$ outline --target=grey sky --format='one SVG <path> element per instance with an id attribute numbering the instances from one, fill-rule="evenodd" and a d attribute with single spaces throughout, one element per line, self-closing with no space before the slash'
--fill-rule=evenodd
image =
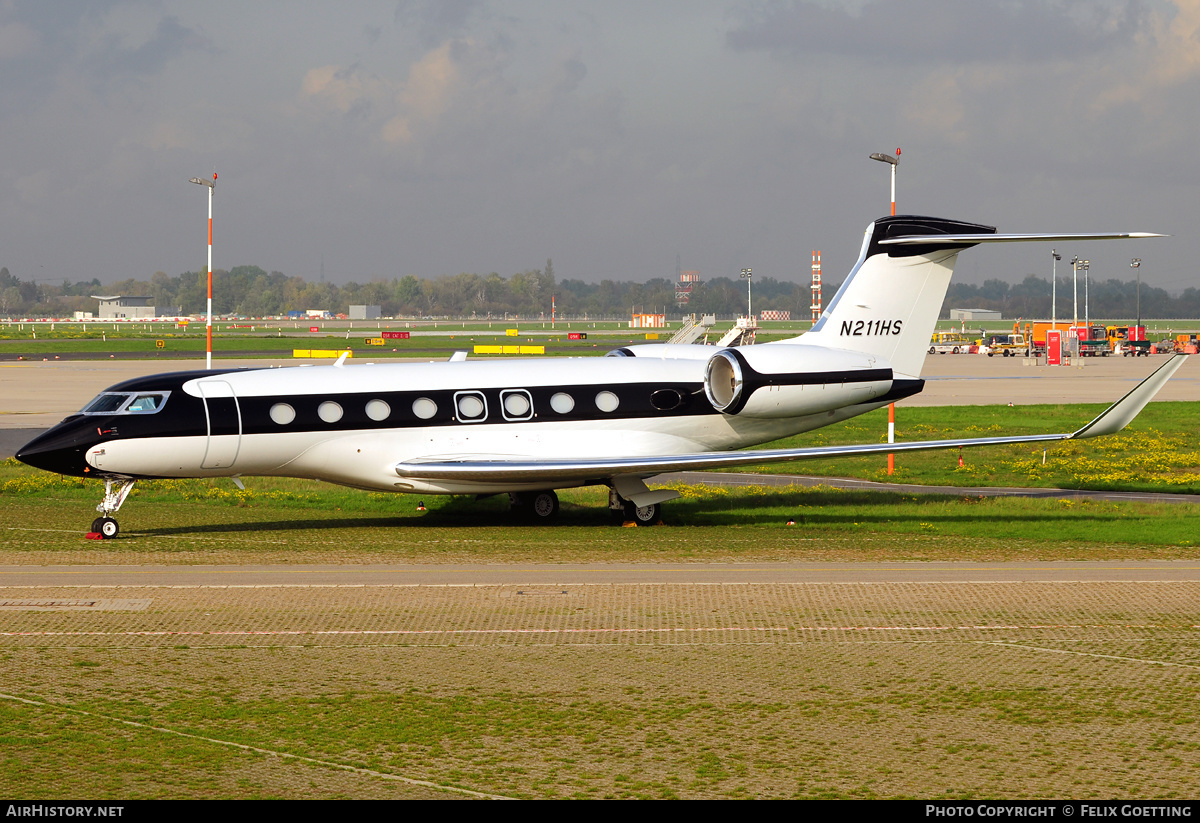
<path id="1" fill-rule="evenodd" d="M 1039 0 L 975 3 L 952 0 L 858 0 L 854 2 L 488 2 L 477 0 L 322 3 L 0 1 L 0 129 L 6 161 L 0 174 L 0 262 L 21 278 L 112 280 L 199 269 L 205 264 L 205 194 L 187 178 L 217 172 L 214 266 L 251 264 L 316 279 L 323 255 L 329 281 L 496 271 L 506 275 L 554 260 L 557 277 L 591 280 L 673 276 L 676 255 L 708 279 L 752 266 L 757 274 L 807 282 L 810 250 L 823 250 L 826 274 L 838 279 L 853 264 L 865 224 L 889 210 L 887 168 L 866 155 L 902 147 L 898 211 L 986 222 L 1006 231 L 1158 230 L 1175 236 L 1155 241 L 1079 244 L 1059 250 L 1091 258 L 1093 277 L 1128 279 L 1130 256 L 1142 257 L 1144 280 L 1174 290 L 1197 284 L 1194 221 L 1200 194 L 1200 0 Z M 1049 246 L 976 249 L 963 256 L 958 275 L 968 281 L 1049 273 Z"/>

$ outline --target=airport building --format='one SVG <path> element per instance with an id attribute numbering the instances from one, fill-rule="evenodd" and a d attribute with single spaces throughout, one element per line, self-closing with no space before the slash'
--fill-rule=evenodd
<path id="1" fill-rule="evenodd" d="M 380 319 L 382 315 L 381 305 L 349 305 L 349 320 L 367 320 Z"/>
<path id="2" fill-rule="evenodd" d="M 1002 320 L 1001 311 L 981 309 L 950 309 L 950 320 L 969 321 L 994 320 Z"/>
<path id="3" fill-rule="evenodd" d="M 99 307 L 96 317 L 100 319 L 149 319 L 156 316 L 156 307 L 150 303 L 154 299 L 149 296 L 124 296 L 120 295 L 106 296 L 91 295 L 99 301 Z"/>

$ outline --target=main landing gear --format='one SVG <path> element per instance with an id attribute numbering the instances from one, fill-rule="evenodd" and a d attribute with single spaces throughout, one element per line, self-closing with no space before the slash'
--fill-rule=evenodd
<path id="1" fill-rule="evenodd" d="M 556 493 L 552 490 L 527 493 L 510 493 L 510 510 L 515 514 L 538 523 L 548 523 L 555 519 L 559 511 L 559 501 Z"/>
<path id="2" fill-rule="evenodd" d="M 537 492 L 521 493 L 509 493 L 510 511 L 515 515 L 526 521 L 536 524 L 548 524 L 555 520 L 559 512 L 559 501 L 556 493 L 551 490 Z M 609 506 L 614 522 L 627 526 L 649 526 L 662 524 L 662 504 L 657 502 L 647 505 L 639 506 L 619 495 L 614 489 L 610 489 Z"/>
<path id="3" fill-rule="evenodd" d="M 91 533 L 98 534 L 104 539 L 113 539 L 119 534 L 119 526 L 116 520 L 111 516 L 117 512 L 131 491 L 136 481 L 131 479 L 121 480 L 105 479 L 105 494 L 103 500 L 95 509 L 102 514 L 92 522 Z"/>
<path id="4" fill-rule="evenodd" d="M 627 527 L 643 527 L 663 524 L 661 503 L 654 503 L 640 507 L 631 501 L 624 498 L 614 489 L 610 488 L 609 493 L 609 508 L 615 522 Z"/>

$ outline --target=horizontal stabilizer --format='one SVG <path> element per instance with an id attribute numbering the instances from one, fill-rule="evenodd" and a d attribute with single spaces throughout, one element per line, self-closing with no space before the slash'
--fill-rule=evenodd
<path id="1" fill-rule="evenodd" d="M 600 483 L 625 474 L 643 478 L 668 472 L 738 467 L 799 460 L 1025 443 L 1045 443 L 1101 436 L 1119 431 L 1138 414 L 1182 364 L 1187 355 L 1175 355 L 1121 399 L 1089 423 L 1075 432 L 1050 434 L 820 447 L 609 458 L 531 460 L 526 458 L 490 459 L 473 456 L 460 460 L 443 458 L 408 461 L 395 465 L 398 476 L 436 481 L 474 481 L 561 484 Z"/>
<path id="2" fill-rule="evenodd" d="M 1117 233 L 1086 233 L 1064 234 L 1042 233 L 977 234 L 954 234 L 912 235 L 885 239 L 878 241 L 880 246 L 899 245 L 972 245 L 988 243 L 1033 242 L 1061 242 L 1081 240 L 1130 239 L 1164 237 L 1169 235 L 1143 232 L 1121 232 Z"/>

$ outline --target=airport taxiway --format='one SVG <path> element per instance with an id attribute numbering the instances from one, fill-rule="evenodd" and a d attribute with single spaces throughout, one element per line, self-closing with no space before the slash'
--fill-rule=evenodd
<path id="1" fill-rule="evenodd" d="M 387 565 L 304 565 L 122 566 L 116 565 L 0 566 L 0 588 L 82 588 L 129 589 L 158 587 L 205 588 L 358 587 L 434 586 L 438 587 L 515 586 L 542 587 L 529 594 L 553 594 L 563 587 L 589 585 L 775 585 L 861 583 L 1105 582 L 1109 583 L 1200 582 L 1200 561 L 931 562 L 883 563 L 808 562 L 798 563 L 569 564 Z"/>

